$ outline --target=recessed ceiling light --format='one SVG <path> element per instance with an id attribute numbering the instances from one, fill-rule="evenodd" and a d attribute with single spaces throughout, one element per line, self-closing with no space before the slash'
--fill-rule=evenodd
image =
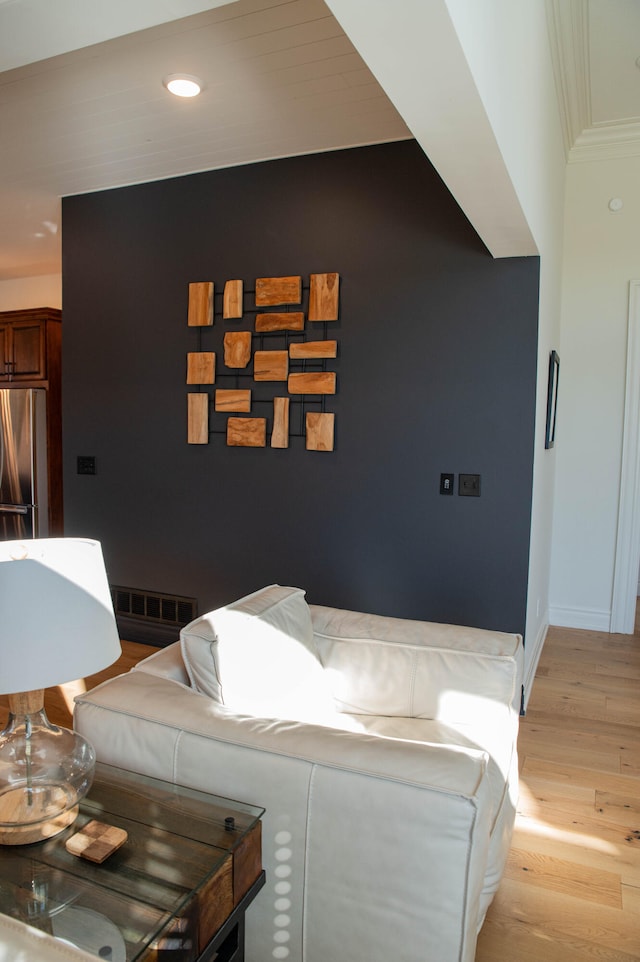
<path id="1" fill-rule="evenodd" d="M 185 74 L 172 74 L 165 77 L 162 84 L 174 95 L 187 98 L 196 96 L 201 92 L 203 85 L 202 81 L 196 76 Z"/>

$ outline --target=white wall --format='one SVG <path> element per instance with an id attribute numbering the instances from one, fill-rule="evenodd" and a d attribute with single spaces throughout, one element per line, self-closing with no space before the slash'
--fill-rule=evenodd
<path id="1" fill-rule="evenodd" d="M 565 167 L 565 156 L 548 38 L 545 5 L 537 0 L 482 0 L 447 0 L 448 6 L 520 202 L 541 256 L 537 407 L 525 661 L 525 698 L 528 702 L 536 667 L 549 623 L 549 585 L 556 450 L 544 451 L 548 357 L 551 349 L 559 349 Z"/>
<path id="2" fill-rule="evenodd" d="M 640 157 L 617 160 L 570 164 L 567 169 L 560 381 L 556 451 L 557 467 L 550 598 L 552 624 L 608 631 L 610 623 L 618 513 L 625 386 L 629 281 L 640 279 Z M 623 200 L 623 210 L 612 214 L 607 204 L 613 196 Z"/>
<path id="3" fill-rule="evenodd" d="M 62 275 L 54 274 L 0 281 L 0 311 L 18 310 L 30 308 L 47 307 L 62 308 Z"/>
<path id="4" fill-rule="evenodd" d="M 447 0 L 366 0 L 325 0 L 333 13 L 429 158 L 442 179 L 493 256 L 536 255 L 538 251 L 506 163 L 480 95 L 471 65 L 452 18 Z M 473 45 L 472 51 L 501 47 L 493 43 L 495 26 L 501 27 L 501 14 L 492 18 L 493 7 L 504 7 L 504 0 L 482 0 L 482 13 L 486 12 L 490 22 L 489 34 Z M 461 23 L 476 22 L 478 10 L 463 2 L 454 4 L 461 9 Z M 474 31 L 467 31 L 465 40 L 476 40 Z M 490 62 L 490 74 L 499 60 Z M 526 0 L 539 6 L 542 0 Z"/>
<path id="5" fill-rule="evenodd" d="M 547 628 L 555 454 L 544 450 L 548 356 L 559 340 L 565 158 L 543 0 L 394 0 L 367 0 L 327 0 L 330 7 L 491 252 L 498 256 L 541 254 L 539 366 L 527 624 L 525 683 L 527 697 Z"/>

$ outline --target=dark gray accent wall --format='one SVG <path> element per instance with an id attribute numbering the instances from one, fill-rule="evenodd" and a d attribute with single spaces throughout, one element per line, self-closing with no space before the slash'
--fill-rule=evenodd
<path id="1" fill-rule="evenodd" d="M 111 583 L 197 598 L 201 613 L 272 582 L 304 586 L 310 602 L 407 617 L 523 632 L 525 622 L 533 464 L 539 263 L 537 258 L 492 259 L 417 144 L 405 142 L 276 161 L 63 199 L 63 374 L 65 529 L 67 535 L 101 539 Z M 337 414 L 334 453 L 307 452 L 300 438 L 287 450 L 226 448 L 222 434 L 203 447 L 186 445 L 185 353 L 198 349 L 198 333 L 186 326 L 188 283 L 212 279 L 220 296 L 225 279 L 327 272 L 340 273 L 340 321 L 336 324 L 338 392 L 326 405 Z M 464 472 L 482 475 L 481 498 L 439 495 L 440 472 Z M 216 319 L 215 328 L 202 332 L 202 349 L 221 350 L 223 332 L 243 325 Z M 96 456 L 96 476 L 77 475 L 77 456 Z"/>

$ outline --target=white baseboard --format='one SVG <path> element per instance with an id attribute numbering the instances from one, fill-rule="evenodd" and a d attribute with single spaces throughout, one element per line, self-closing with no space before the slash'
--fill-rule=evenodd
<path id="1" fill-rule="evenodd" d="M 550 607 L 549 612 L 550 624 L 554 626 L 589 630 L 605 632 L 609 632 L 611 623 L 611 610 L 561 607 Z"/>
<path id="2" fill-rule="evenodd" d="M 526 646 L 527 651 L 526 658 L 528 663 L 523 684 L 524 691 L 523 706 L 523 710 L 525 714 L 531 693 L 535 677 L 536 672 L 549 626 L 547 623 L 543 623 L 540 628 L 534 642 L 532 643 L 528 642 Z"/>

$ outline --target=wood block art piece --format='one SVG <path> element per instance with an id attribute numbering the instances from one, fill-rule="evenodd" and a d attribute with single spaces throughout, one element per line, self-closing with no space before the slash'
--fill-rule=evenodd
<path id="1" fill-rule="evenodd" d="M 242 418 L 230 417 L 227 422 L 227 446 L 262 447 L 266 447 L 266 418 Z"/>
<path id="2" fill-rule="evenodd" d="M 295 373 L 288 376 L 288 390 L 290 394 L 336 394 L 336 376 L 335 372 L 314 372 L 310 373 Z"/>
<path id="3" fill-rule="evenodd" d="M 188 322 L 188 326 L 211 326 L 213 323 L 213 306 L 214 286 L 213 282 L 195 282 L 189 284 Z"/>
<path id="4" fill-rule="evenodd" d="M 304 330 L 304 313 L 299 312 L 281 313 L 272 313 L 257 314 L 255 327 L 256 332 L 287 331 L 285 330 L 298 331 Z"/>
<path id="5" fill-rule="evenodd" d="M 226 367 L 234 369 L 241 369 L 247 366 L 251 357 L 251 332 L 247 331 L 241 331 L 239 332 L 229 332 L 224 334 L 224 362 Z"/>
<path id="6" fill-rule="evenodd" d="M 337 340 L 324 340 L 322 341 L 314 341 L 291 343 L 289 347 L 289 354 L 292 359 L 312 359 L 335 358 L 337 355 Z"/>
<path id="7" fill-rule="evenodd" d="M 271 438 L 271 448 L 289 448 L 289 417 L 290 399 L 287 397 L 274 397 L 274 409 L 273 428 Z"/>
<path id="8" fill-rule="evenodd" d="M 213 384 L 215 380 L 215 352 L 191 352 L 187 354 L 187 384 Z"/>
<path id="9" fill-rule="evenodd" d="M 288 363 L 289 359 L 287 351 L 256 351 L 254 354 L 254 380 L 259 381 L 287 381 L 288 373 Z"/>
<path id="10" fill-rule="evenodd" d="M 307 412 L 306 417 L 306 449 L 318 451 L 333 451 L 334 447 L 334 429 L 335 415 L 332 413 L 323 413 Z"/>
<path id="11" fill-rule="evenodd" d="M 187 353 L 186 383 L 193 386 L 188 394 L 188 444 L 208 444 L 211 435 L 226 432 L 226 445 L 238 447 L 267 447 L 267 422 L 271 431 L 269 442 L 272 449 L 289 449 L 292 437 L 299 438 L 304 425 L 307 450 L 334 451 L 334 413 L 317 412 L 320 396 L 337 394 L 337 373 L 326 370 L 332 358 L 338 358 L 338 341 L 327 338 L 327 328 L 317 331 L 315 341 L 306 323 L 338 321 L 340 276 L 337 272 L 305 275 L 305 287 L 301 275 L 255 278 L 255 307 L 248 302 L 248 316 L 255 314 L 255 329 L 248 320 L 243 324 L 225 326 L 220 332 L 224 345 L 224 368 L 220 356 L 216 372 L 217 353 L 200 349 L 214 346 L 219 356 L 221 351 L 217 338 L 214 345 L 212 335 L 198 334 L 194 351 Z M 198 328 L 214 325 L 215 316 L 214 281 L 189 282 L 188 326 Z M 244 313 L 245 280 L 233 279 L 224 281 L 221 312 L 224 319 L 242 319 Z M 267 407 L 260 412 L 260 405 L 273 405 L 273 420 Z M 217 382 L 227 386 L 214 390 L 207 387 Z M 308 314 L 306 290 L 307 275 L 309 279 Z M 265 417 L 250 416 L 253 412 L 267 413 Z M 290 426 L 291 410 L 298 411 Z"/>
<path id="12" fill-rule="evenodd" d="M 188 393 L 188 444 L 207 444 L 209 439 L 208 436 L 208 413 L 209 395 L 205 393 Z"/>
<path id="13" fill-rule="evenodd" d="M 251 408 L 251 391 L 243 389 L 219 389 L 215 391 L 214 405 L 215 411 L 227 412 L 244 413 L 250 412 Z"/>
<path id="14" fill-rule="evenodd" d="M 225 284 L 223 296 L 223 319 L 229 319 L 242 318 L 243 314 L 243 280 L 228 280 Z"/>
<path id="15" fill-rule="evenodd" d="M 256 278 L 255 299 L 256 306 L 269 306 L 287 304 L 300 305 L 302 298 L 302 282 L 300 276 L 288 276 L 282 277 Z"/>
<path id="16" fill-rule="evenodd" d="M 310 281 L 309 310 L 308 315 L 309 321 L 334 321 L 338 319 L 339 275 L 335 273 L 327 273 L 323 274 L 310 274 Z"/>

